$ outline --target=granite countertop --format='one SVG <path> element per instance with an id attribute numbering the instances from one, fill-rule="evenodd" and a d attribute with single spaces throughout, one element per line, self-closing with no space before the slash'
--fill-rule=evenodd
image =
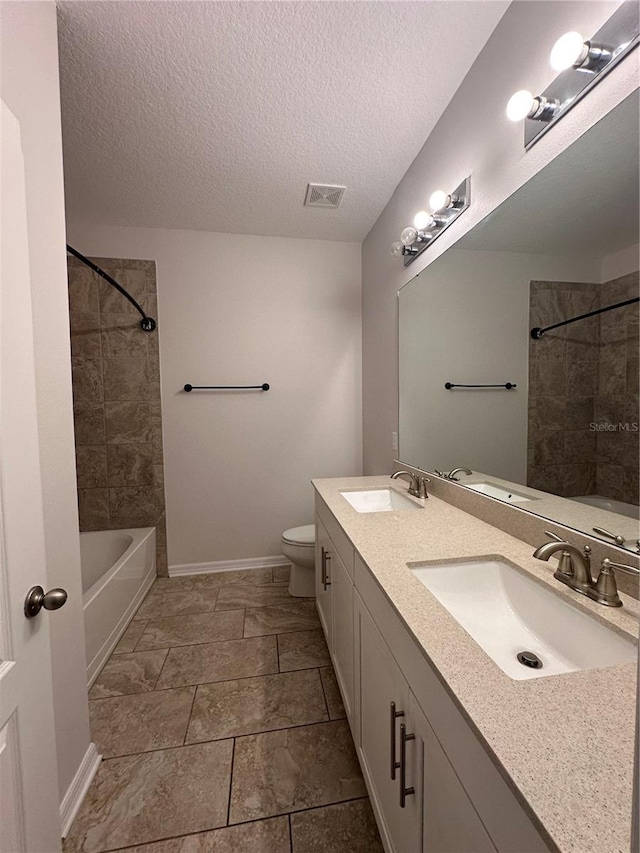
<path id="1" fill-rule="evenodd" d="M 405 484 L 385 476 L 313 480 L 314 487 L 334 515 L 397 612 L 505 774 L 510 784 L 528 804 L 529 809 L 562 853 L 629 853 L 630 841 L 636 689 L 636 665 L 632 663 L 607 668 L 515 681 L 505 674 L 412 573 L 406 564 L 493 555 L 502 555 L 550 588 L 555 594 L 628 636 L 637 637 L 640 602 L 622 594 L 624 608 L 606 608 L 579 595 L 552 579 L 557 560 L 546 563 L 533 558 L 531 546 L 433 496 L 426 501 L 414 500 L 423 510 L 358 514 L 339 493 L 348 489 L 390 488 L 407 495 Z"/>

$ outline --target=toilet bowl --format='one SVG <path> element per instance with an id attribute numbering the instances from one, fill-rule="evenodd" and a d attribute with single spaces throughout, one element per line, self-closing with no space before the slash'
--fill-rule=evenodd
<path id="1" fill-rule="evenodd" d="M 289 587 L 289 593 L 296 597 L 310 597 L 315 595 L 315 524 L 310 524 L 286 530 L 283 534 L 281 542 L 282 552 L 292 563 Z"/>

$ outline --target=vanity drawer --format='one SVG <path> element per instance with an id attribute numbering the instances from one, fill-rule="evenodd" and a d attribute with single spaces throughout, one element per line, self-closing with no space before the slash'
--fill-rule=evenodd
<path id="1" fill-rule="evenodd" d="M 316 513 L 320 518 L 327 532 L 347 571 L 353 580 L 354 575 L 354 549 L 350 540 L 346 535 L 327 506 L 321 498 L 316 495 Z"/>
<path id="2" fill-rule="evenodd" d="M 410 686 L 412 692 L 434 732 L 437 739 L 480 817 L 499 853 L 546 853 L 555 847 L 546 844 L 526 812 L 526 805 L 520 801 L 502 776 L 419 648 L 417 642 L 404 625 L 359 555 L 355 556 L 355 581 L 356 587 Z"/>

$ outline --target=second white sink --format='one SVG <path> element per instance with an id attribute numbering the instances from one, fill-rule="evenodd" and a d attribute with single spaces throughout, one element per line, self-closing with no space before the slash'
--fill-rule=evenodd
<path id="1" fill-rule="evenodd" d="M 383 488 L 384 489 L 340 492 L 343 496 L 357 512 L 364 513 L 397 511 L 398 510 L 421 509 L 421 506 L 393 489 Z"/>
<path id="2" fill-rule="evenodd" d="M 415 575 L 505 673 L 516 681 L 579 670 L 601 668 L 636 660 L 637 648 L 634 643 L 569 604 L 506 562 L 487 558 L 470 562 L 421 566 L 409 565 Z M 541 664 L 541 668 L 532 668 L 519 660 L 518 655 L 523 652 L 532 654 Z"/>
<path id="3" fill-rule="evenodd" d="M 524 494 L 509 490 L 494 483 L 488 482 L 483 482 L 479 483 L 463 483 L 466 487 L 478 492 L 501 500 L 510 503 L 516 503 L 536 500 L 536 497 L 530 497 Z"/>

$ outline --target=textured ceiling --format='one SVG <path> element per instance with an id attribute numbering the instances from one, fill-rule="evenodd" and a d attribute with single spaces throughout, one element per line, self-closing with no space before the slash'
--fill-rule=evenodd
<path id="1" fill-rule="evenodd" d="M 100 223 L 359 241 L 367 234 L 506 9 L 507 2 L 432 2 L 317 2 L 310 0 L 291 2 L 60 2 L 58 8 L 67 215 Z M 302 206 L 308 181 L 347 185 L 345 196 L 338 210 L 307 209 Z"/>

